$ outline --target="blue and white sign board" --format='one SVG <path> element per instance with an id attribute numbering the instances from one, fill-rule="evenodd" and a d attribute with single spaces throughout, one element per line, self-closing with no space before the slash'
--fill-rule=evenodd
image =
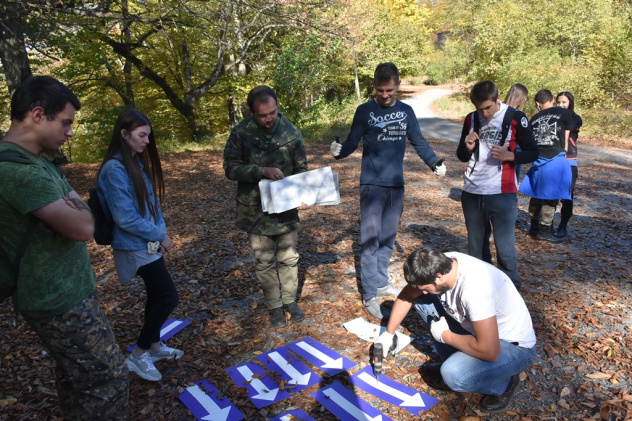
<path id="1" fill-rule="evenodd" d="M 290 344 L 286 345 L 289 349 L 325 372 L 329 375 L 333 376 L 353 367 L 357 364 L 346 358 L 310 337 L 307 337 L 303 339 Z"/>
<path id="2" fill-rule="evenodd" d="M 280 374 L 281 379 L 288 380 L 284 388 L 290 392 L 296 393 L 314 384 L 319 383 L 322 379 L 317 374 L 312 371 L 301 361 L 285 347 L 280 347 L 258 356 L 259 360 L 264 364 L 269 371 L 276 372 Z"/>
<path id="3" fill-rule="evenodd" d="M 179 395 L 179 399 L 189 408 L 197 420 L 210 421 L 238 421 L 244 419 L 243 415 L 227 398 L 223 397 L 217 388 L 205 380 L 201 380 L 194 385 L 187 388 Z"/>
<path id="4" fill-rule="evenodd" d="M 426 411 L 440 401 L 438 399 L 420 392 L 408 386 L 404 385 L 389 378 L 383 374 L 379 375 L 379 380 L 375 377 L 372 366 L 368 365 L 363 369 L 359 371 L 350 378 L 352 384 L 357 387 L 385 401 L 402 408 L 415 415 L 419 415 L 419 411 Z"/>
<path id="5" fill-rule="evenodd" d="M 335 382 L 326 387 L 311 393 L 314 398 L 337 417 L 342 420 L 375 421 L 381 421 L 392 420 L 388 417 L 353 393 L 353 392 L 345 387 L 340 382 Z"/>
<path id="6" fill-rule="evenodd" d="M 316 420 L 300 409 L 294 409 L 271 419 L 271 421 L 316 421 Z"/>
<path id="7" fill-rule="evenodd" d="M 226 369 L 226 371 L 233 381 L 240 387 L 245 387 L 248 391 L 248 397 L 257 408 L 261 408 L 290 397 L 292 396 L 285 390 L 280 390 L 277 382 L 268 375 L 261 367 L 254 363 L 249 362 L 245 364 L 231 367 Z"/>
<path id="8" fill-rule="evenodd" d="M 189 320 L 182 320 L 170 318 L 163 325 L 161 329 L 160 336 L 160 341 L 165 341 L 170 338 L 190 324 L 192 322 Z M 135 345 L 127 347 L 127 351 L 132 351 Z"/>

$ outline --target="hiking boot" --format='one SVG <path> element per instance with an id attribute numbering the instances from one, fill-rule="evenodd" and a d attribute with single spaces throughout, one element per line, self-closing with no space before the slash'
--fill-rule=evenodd
<path id="1" fill-rule="evenodd" d="M 271 309 L 269 310 L 270 318 L 270 322 L 272 326 L 272 327 L 277 328 L 283 327 L 287 325 L 284 310 L 283 312 L 283 307 L 279 307 L 277 308 Z"/>
<path id="2" fill-rule="evenodd" d="M 390 313 L 384 309 L 382 310 L 379 303 L 375 297 L 367 301 L 363 300 L 363 304 L 366 310 L 372 317 L 380 319 L 388 318 L 390 315 Z"/>
<path id="3" fill-rule="evenodd" d="M 482 400 L 480 406 L 482 410 L 488 413 L 495 413 L 504 412 L 508 406 L 515 393 L 520 382 L 517 374 L 511 377 L 509 384 L 507 388 L 504 393 L 498 396 L 492 395 L 486 395 Z"/>
<path id="4" fill-rule="evenodd" d="M 170 347 L 161 342 L 160 345 L 160 349 L 156 351 L 149 350 L 149 353 L 152 360 L 154 362 L 166 359 L 174 359 L 179 360 L 185 353 L 181 350 Z"/>
<path id="5" fill-rule="evenodd" d="M 544 225 L 540 224 L 538 227 L 538 231 L 535 237 L 536 240 L 541 241 L 545 241 L 553 243 L 558 243 L 563 241 L 563 238 L 558 237 L 551 232 L 551 226 Z"/>
<path id="6" fill-rule="evenodd" d="M 291 321 L 296 322 L 300 322 L 304 320 L 304 314 L 302 311 L 295 302 L 294 302 L 284 305 L 285 310 L 290 314 L 290 317 Z"/>
<path id="7" fill-rule="evenodd" d="M 538 234 L 539 220 L 532 217 L 528 233 L 528 235 L 534 238 L 536 238 L 537 234 Z"/>
<path id="8" fill-rule="evenodd" d="M 376 296 L 378 297 L 391 296 L 395 296 L 399 295 L 400 291 L 391 284 L 389 282 L 386 286 L 380 287 L 377 288 L 377 292 Z"/>
<path id="9" fill-rule="evenodd" d="M 148 351 L 144 352 L 140 356 L 133 350 L 127 358 L 126 361 L 129 371 L 134 372 L 142 378 L 149 381 L 158 381 L 162 379 L 162 375 L 155 367 Z"/>

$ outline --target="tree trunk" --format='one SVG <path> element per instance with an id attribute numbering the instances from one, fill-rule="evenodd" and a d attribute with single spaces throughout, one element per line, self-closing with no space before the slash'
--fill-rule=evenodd
<path id="1" fill-rule="evenodd" d="M 15 3 L 10 3 L 4 2 L 0 7 L 0 58 L 5 76 L 10 95 L 12 95 L 17 87 L 32 74 L 26 48 L 24 31 L 20 18 L 20 14 Z"/>

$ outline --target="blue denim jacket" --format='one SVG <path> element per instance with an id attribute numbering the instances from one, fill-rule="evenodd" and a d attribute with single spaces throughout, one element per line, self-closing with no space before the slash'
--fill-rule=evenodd
<path id="1" fill-rule="evenodd" d="M 110 159 L 103 167 L 99 176 L 97 184 L 97 192 L 105 212 L 115 223 L 113 234 L 112 248 L 123 250 L 146 250 L 148 241 L 163 241 L 167 234 L 166 227 L 160 207 L 158 202 L 157 216 L 155 223 L 147 205 L 144 215 L 141 215 L 133 184 L 123 164 L 117 159 Z M 136 159 L 141 168 L 151 203 L 155 202 L 151 182 L 140 160 Z M 121 154 L 116 154 L 115 158 L 121 158 Z"/>

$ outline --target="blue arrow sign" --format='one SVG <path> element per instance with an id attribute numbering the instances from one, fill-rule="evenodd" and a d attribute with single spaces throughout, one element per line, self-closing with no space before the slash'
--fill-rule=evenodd
<path id="1" fill-rule="evenodd" d="M 170 318 L 165 322 L 161 328 L 160 337 L 160 341 L 165 341 L 170 338 L 190 324 L 192 322 L 189 320 L 182 320 Z M 127 347 L 127 351 L 132 351 L 135 345 Z"/>
<path id="2" fill-rule="evenodd" d="M 296 393 L 314 384 L 319 383 L 322 379 L 315 373 L 310 370 L 304 363 L 300 361 L 285 347 L 280 347 L 264 354 L 259 355 L 258 358 L 266 367 L 270 371 L 279 372 L 281 379 L 288 381 L 286 382 L 285 389 L 293 393 Z"/>
<path id="3" fill-rule="evenodd" d="M 292 396 L 285 390 L 280 390 L 277 382 L 265 373 L 261 367 L 254 363 L 248 362 L 248 363 L 228 368 L 226 371 L 234 382 L 240 387 L 245 387 L 248 391 L 248 396 L 251 401 L 257 408 L 261 408 L 290 397 Z"/>
<path id="4" fill-rule="evenodd" d="M 326 387 L 310 394 L 327 409 L 341 420 L 378 421 L 392 420 L 388 417 L 353 393 L 339 382 L 335 382 Z"/>
<path id="5" fill-rule="evenodd" d="M 179 395 L 179 399 L 189 408 L 197 420 L 210 421 L 238 421 L 244 419 L 243 415 L 227 398 L 223 397 L 217 388 L 205 380 L 201 380 L 194 385 L 187 388 Z"/>
<path id="6" fill-rule="evenodd" d="M 286 345 L 292 351 L 319 368 L 331 376 L 333 376 L 353 367 L 357 364 L 346 358 L 310 337 L 308 337 L 290 344 Z"/>
<path id="7" fill-rule="evenodd" d="M 272 417 L 271 421 L 316 421 L 316 420 L 300 409 L 295 409 L 273 418 Z"/>
<path id="8" fill-rule="evenodd" d="M 375 377 L 372 366 L 368 365 L 363 369 L 359 371 L 350 378 L 352 384 L 373 395 L 392 404 L 405 409 L 409 412 L 415 415 L 419 415 L 419 411 L 426 411 L 440 401 L 438 399 L 418 391 L 412 388 L 397 382 L 389 378 L 383 374 L 379 375 L 379 380 Z"/>

